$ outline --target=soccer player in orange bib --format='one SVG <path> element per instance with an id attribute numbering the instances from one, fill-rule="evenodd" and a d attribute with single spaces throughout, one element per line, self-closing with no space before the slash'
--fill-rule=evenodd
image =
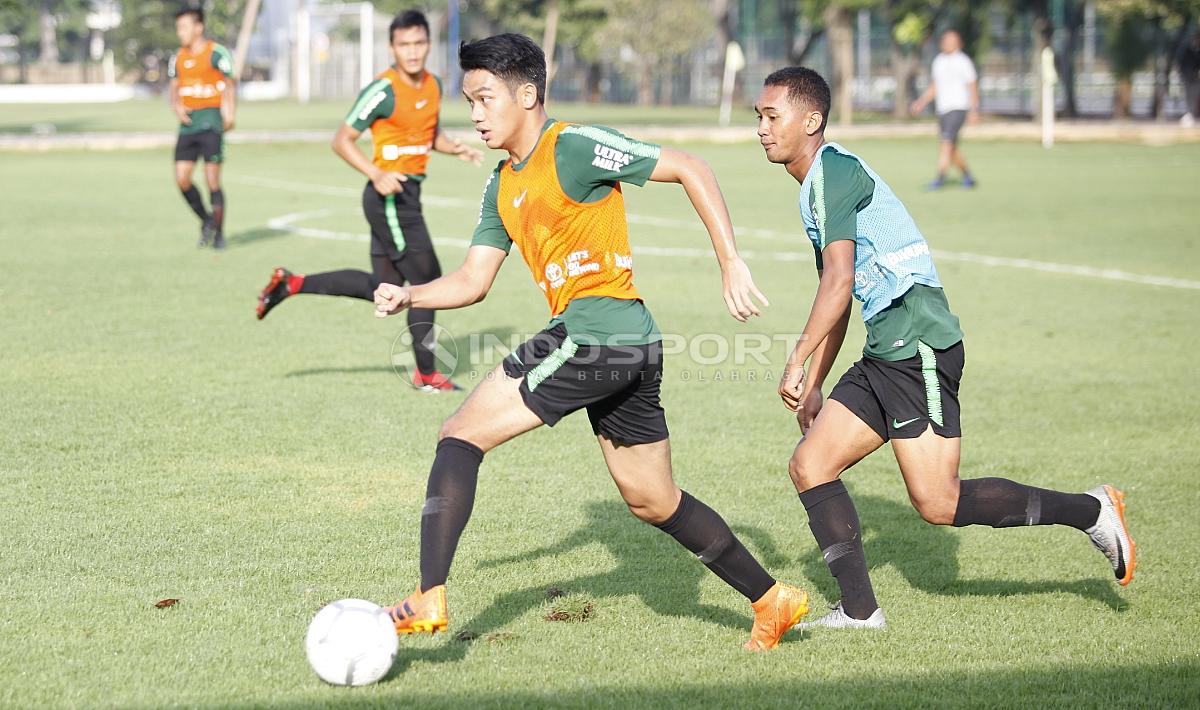
<path id="1" fill-rule="evenodd" d="M 509 152 L 485 186 L 480 218 L 464 264 L 457 271 L 426 284 L 406 287 L 382 283 L 374 296 L 380 318 L 410 308 L 447 309 L 475 304 L 485 297 L 512 245 L 516 244 L 548 302 L 552 318 L 547 328 L 520 346 L 491 372 L 441 428 L 421 519 L 420 584 L 410 596 L 389 610 L 399 633 L 433 632 L 447 628 L 446 582 L 457 544 L 472 511 L 480 465 L 486 452 L 543 424 L 553 426 L 566 415 L 585 408 L 611 476 L 633 515 L 675 538 L 720 578 L 749 600 L 754 616 L 748 650 L 770 649 L 808 610 L 805 591 L 776 581 L 754 558 L 715 511 L 677 487 L 673 479 L 667 426 L 660 400 L 662 369 L 661 334 L 633 284 L 633 267 L 621 182 L 641 186 L 648 180 L 681 184 L 709 232 L 722 274 L 724 300 L 731 314 L 741 322 L 760 312 L 753 299 L 766 303 L 736 249 L 730 218 L 715 177 L 704 162 L 685 153 L 638 141 L 604 127 L 569 124 L 549 119 L 545 110 L 546 63 L 542 50 L 524 35 L 503 34 L 461 46 L 459 54 L 472 121 L 488 147 Z"/>
<path id="2" fill-rule="evenodd" d="M 175 14 L 175 28 L 181 47 L 168 64 L 170 103 L 181 124 L 175 151 L 175 180 L 185 199 L 201 221 L 200 247 L 224 248 L 223 223 L 225 205 L 220 176 L 223 159 L 223 134 L 234 127 L 236 99 L 232 57 L 225 47 L 205 38 L 203 11 L 197 8 L 185 8 Z M 196 162 L 201 156 L 205 162 L 205 177 L 210 193 L 211 213 L 206 207 L 200 194 L 193 184 L 192 177 Z"/>
<path id="3" fill-rule="evenodd" d="M 286 298 L 300 293 L 344 296 L 371 301 L 378 284 L 425 284 L 442 274 L 422 212 L 420 195 L 430 152 L 435 150 L 480 165 L 483 153 L 449 137 L 439 126 L 441 81 L 424 67 L 430 50 L 429 26 L 422 12 L 411 9 L 395 17 L 389 28 L 389 42 L 396 63 L 364 88 L 334 138 L 333 149 L 343 160 L 368 178 L 362 197 L 363 211 L 371 230 L 370 253 L 372 272 L 351 269 L 298 275 L 278 267 L 259 296 L 256 314 L 260 320 Z M 412 375 L 413 385 L 424 391 L 435 392 L 460 389 L 437 370 L 431 342 L 434 317 L 433 309 L 413 308 L 407 316 L 416 367 Z M 369 127 L 374 149 L 371 160 L 362 154 L 355 142 Z"/>

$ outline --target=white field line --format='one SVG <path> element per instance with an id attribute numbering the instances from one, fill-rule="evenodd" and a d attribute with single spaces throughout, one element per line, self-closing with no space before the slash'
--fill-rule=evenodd
<path id="1" fill-rule="evenodd" d="M 1088 278 L 1188 290 L 1200 290 L 1200 281 L 1163 276 L 1140 274 L 1114 269 L 936 249 L 933 253 L 938 260 L 963 262 L 995 267 L 1005 267 Z M 331 209 L 290 213 L 268 220 L 267 227 L 308 237 L 340 241 L 367 241 L 369 235 L 298 226 L 297 222 L 327 216 Z M 261 187 L 324 195 L 359 197 L 361 189 L 322 185 L 266 178 L 238 176 L 233 181 Z M 633 224 L 703 232 L 704 226 L 696 222 L 633 214 L 628 214 L 628 221 Z M 634 248 L 634 254 L 675 257 L 711 257 L 710 249 L 683 247 L 663 247 L 640 245 Z M 743 258 L 793 262 L 812 260 L 812 251 L 758 251 L 740 250 Z M 803 236 L 769 229 L 738 228 L 737 235 L 772 241 L 800 241 Z M 422 195 L 422 203 L 431 206 L 478 209 L 478 200 L 427 195 Z M 435 238 L 434 243 L 448 246 L 467 247 L 470 240 Z"/>

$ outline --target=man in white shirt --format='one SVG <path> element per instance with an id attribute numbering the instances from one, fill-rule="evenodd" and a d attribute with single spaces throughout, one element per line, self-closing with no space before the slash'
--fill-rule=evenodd
<path id="1" fill-rule="evenodd" d="M 956 30 L 949 30 L 942 34 L 940 42 L 940 52 L 932 63 L 931 80 L 927 89 L 910 107 L 914 114 L 919 113 L 934 99 L 939 121 L 940 140 L 937 177 L 928 187 L 933 190 L 942 187 L 947 169 L 952 164 L 962 172 L 962 186 L 970 188 L 976 185 L 958 145 L 958 135 L 965 122 L 978 123 L 979 98 L 977 76 L 973 62 L 962 50 L 962 38 Z"/>

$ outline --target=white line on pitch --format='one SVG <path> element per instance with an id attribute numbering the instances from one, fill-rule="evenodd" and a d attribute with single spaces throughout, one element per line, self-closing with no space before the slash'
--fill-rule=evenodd
<path id="1" fill-rule="evenodd" d="M 1023 269 L 1049 273 L 1189 290 L 1200 290 L 1200 281 L 1128 272 L 1121 270 L 1008 257 L 986 255 L 935 249 L 934 255 L 941 260 Z M 268 220 L 269 227 L 309 237 L 342 241 L 367 241 L 367 235 L 296 226 L 294 222 L 328 215 L 330 210 L 291 213 Z M 248 176 L 237 176 L 233 181 L 269 188 L 338 196 L 359 196 L 361 189 L 322 185 Z M 704 232 L 703 225 L 688 221 L 633 214 L 628 214 L 629 223 Z M 711 257 L 711 250 L 683 247 L 636 246 L 633 251 L 638 254 L 681 257 Z M 807 261 L 812 259 L 812 252 L 740 250 L 744 258 L 783 261 Z M 479 201 L 422 194 L 422 203 L 433 206 L 477 209 Z M 799 236 L 768 229 L 737 228 L 738 234 L 772 240 L 800 240 Z M 449 246 L 469 246 L 468 240 L 438 238 L 432 241 Z"/>

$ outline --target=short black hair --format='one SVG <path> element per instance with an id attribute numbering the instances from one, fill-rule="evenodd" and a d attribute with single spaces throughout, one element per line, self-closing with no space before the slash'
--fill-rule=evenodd
<path id="1" fill-rule="evenodd" d="M 404 11 L 394 17 L 390 24 L 388 32 L 388 39 L 390 43 L 396 30 L 400 30 L 415 27 L 420 27 L 424 29 L 427 37 L 431 34 L 427 19 L 423 12 L 415 8 Z"/>
<path id="2" fill-rule="evenodd" d="M 831 107 L 831 91 L 829 85 L 819 73 L 809 68 L 801 66 L 793 66 L 776 70 L 766 77 L 763 86 L 783 86 L 787 88 L 789 98 L 793 103 L 802 104 L 820 112 L 823 116 L 820 131 L 825 129 Z"/>
<path id="3" fill-rule="evenodd" d="M 459 48 L 460 68 L 465 72 L 473 70 L 486 70 L 504 81 L 515 94 L 516 87 L 531 82 L 536 88 L 539 103 L 545 104 L 547 73 L 545 56 L 541 48 L 528 37 L 522 34 L 506 33 L 463 44 Z"/>
<path id="4" fill-rule="evenodd" d="M 183 7 L 176 12 L 174 16 L 175 20 L 187 15 L 192 15 L 197 23 L 204 24 L 204 13 L 202 8 L 188 5 Z"/>

